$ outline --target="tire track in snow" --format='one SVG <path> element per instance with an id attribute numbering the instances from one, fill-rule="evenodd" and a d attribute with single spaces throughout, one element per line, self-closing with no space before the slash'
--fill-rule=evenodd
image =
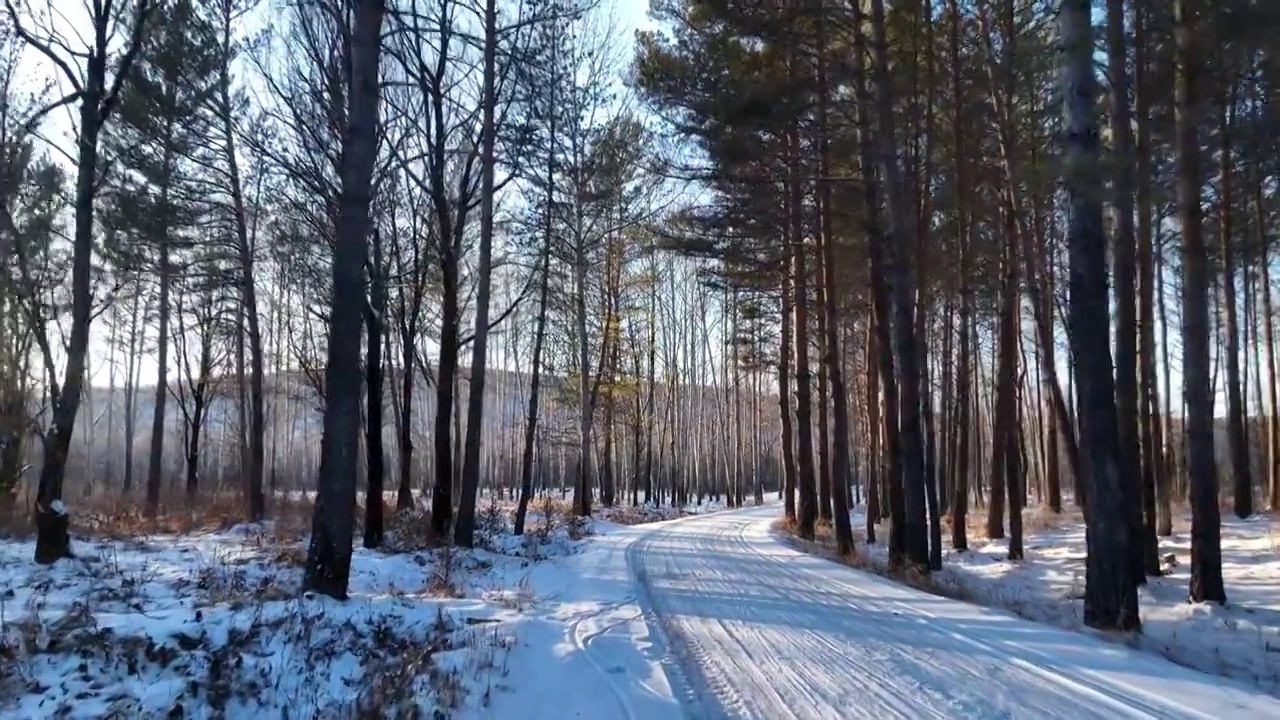
<path id="1" fill-rule="evenodd" d="M 922 715 L 912 709 L 912 694 L 937 695 L 916 684 L 899 693 L 900 678 L 878 674 L 878 665 L 855 662 L 835 644 L 810 631 L 794 634 L 770 629 L 767 623 L 728 622 L 720 619 L 705 619 L 711 626 L 699 632 L 681 617 L 681 607 L 654 606 L 675 645 L 688 675 L 699 681 L 703 707 L 720 710 L 719 716 L 734 718 L 757 717 L 802 719 L 849 716 L 837 706 L 861 700 L 876 699 L 873 715 L 919 718 L 953 716 L 944 711 Z M 857 692 L 857 686 L 848 684 L 845 672 L 835 676 L 812 669 L 858 666 L 862 676 L 891 691 L 872 695 Z M 734 525 L 738 532 L 720 532 L 714 540 L 731 545 L 729 555 L 750 549 L 740 535 L 746 524 Z M 704 566 L 695 563 L 683 568 L 667 563 L 662 569 L 703 579 L 716 575 Z M 663 536 L 653 536 L 636 549 L 637 555 L 661 556 L 663 551 L 649 548 Z M 709 541 L 700 548 L 714 556 L 727 554 Z M 771 657 L 775 654 L 804 662 L 780 662 Z M 753 695 L 745 695 L 736 688 L 755 690 Z M 801 577 L 788 571 L 782 579 Z M 675 536 L 676 530 L 662 535 Z M 864 704 L 864 712 L 873 709 Z"/>
<path id="2" fill-rule="evenodd" d="M 1139 681 L 1183 670 L 1154 657 L 1137 665 L 1157 664 L 1139 669 L 1097 669 L 1080 655 L 1104 655 L 1117 650 L 1099 641 L 992 614 L 961 618 L 954 602 L 910 591 L 879 578 L 854 571 L 795 551 L 769 535 L 763 510 L 745 510 L 670 524 L 647 534 L 627 549 L 651 627 L 663 635 L 677 674 L 688 681 L 681 695 L 690 711 L 725 718 L 950 718 L 1205 718 L 1280 717 L 1280 712 L 1262 711 L 1280 704 L 1246 695 L 1239 706 L 1229 701 L 1238 688 L 1221 691 L 1205 676 L 1180 677 L 1193 694 L 1223 694 L 1225 712 L 1205 713 L 1204 697 L 1185 705 L 1153 693 Z M 928 606 L 952 603 L 950 617 L 929 612 Z M 1067 652 L 1065 661 L 1036 648 Z M 986 634 L 990 624 L 992 635 L 983 640 L 963 633 Z M 1022 633 L 1028 640 L 1003 639 Z"/>
<path id="3" fill-rule="evenodd" d="M 1127 716 L 1158 720 L 1169 717 L 1170 707 L 1169 701 L 1151 696 L 1137 688 L 1127 687 L 1123 697 L 1097 683 L 1085 679 L 1076 673 L 1061 669 L 1051 670 L 1019 657 L 1008 654 L 1010 650 L 1031 654 L 1051 663 L 1053 658 L 1025 646 L 1011 646 L 1002 642 L 1003 648 L 989 642 L 985 642 L 940 627 L 940 617 L 922 608 L 899 601 L 877 597 L 864 587 L 822 574 L 801 565 L 798 570 L 821 579 L 824 583 L 833 584 L 867 602 L 894 607 L 905 617 L 922 626 L 924 632 L 941 634 L 953 641 L 986 652 L 1005 655 L 1009 664 L 1033 674 L 1039 678 L 1103 705 L 1113 712 L 1123 713 Z M 1179 707 L 1183 717 L 1217 720 L 1219 716 Z M 786 566 L 785 559 L 770 557 L 775 562 Z"/>
<path id="4" fill-rule="evenodd" d="M 892 653 L 875 652 L 873 657 L 856 657 L 852 649 L 844 649 L 821 632 L 807 629 L 800 647 L 815 644 L 827 650 L 828 659 L 839 659 L 845 667 L 856 668 L 858 676 L 871 678 L 878 692 L 873 696 L 862 694 L 862 700 L 875 700 L 876 709 L 863 707 L 863 712 L 880 716 L 886 713 L 901 717 L 919 718 L 926 714 L 941 720 L 957 717 L 956 712 L 973 712 L 991 709 L 976 707 L 971 704 L 966 708 L 939 689 L 918 681 L 907 673 L 894 673 L 893 669 L 903 669 L 901 659 Z M 779 559 L 761 555 L 775 566 L 781 576 L 793 581 L 795 585 L 812 587 L 802 570 Z M 739 552 L 757 554 L 746 534 L 752 523 L 741 523 L 731 538 Z M 873 655 L 874 646 L 867 645 L 860 648 L 862 656 Z M 921 697 L 928 698 L 927 709 L 919 707 Z M 947 708 L 944 711 L 932 709 L 937 707 Z"/>
<path id="5" fill-rule="evenodd" d="M 904 716 L 912 715 L 915 699 L 926 695 L 931 701 L 930 705 L 941 705 L 949 707 L 947 713 L 936 713 L 932 716 L 941 719 L 955 717 L 955 711 L 965 710 L 974 711 L 978 708 L 955 708 L 956 703 L 938 689 L 917 681 L 908 675 L 901 675 L 876 667 L 876 663 L 895 665 L 898 659 L 887 653 L 875 653 L 875 657 L 860 659 L 849 650 L 844 649 L 818 631 L 808 630 L 804 635 L 806 642 L 822 646 L 833 656 L 843 661 L 846 666 L 858 668 L 864 676 L 873 676 L 883 693 L 878 697 L 885 706 L 882 710 Z M 735 543 L 742 552 L 753 552 L 746 534 L 751 525 L 744 523 L 733 537 Z M 775 558 L 768 557 L 784 576 L 796 579 L 802 577 L 802 570 Z M 864 646 L 862 655 L 870 655 L 870 649 Z"/>
<path id="6" fill-rule="evenodd" d="M 571 626 L 570 633 L 576 650 L 581 653 L 588 663 L 604 681 L 617 701 L 626 720 L 638 720 L 634 705 L 624 690 L 618 686 L 615 673 L 602 665 L 590 648 L 591 642 L 615 628 L 633 621 L 640 616 L 632 616 L 607 624 L 602 627 L 584 632 L 584 625 L 609 613 L 614 612 L 633 602 L 635 598 L 627 598 L 619 602 L 608 604 L 575 620 Z"/>
<path id="7" fill-rule="evenodd" d="M 650 627 L 660 641 L 663 666 L 669 683 L 689 720 L 734 720 L 746 707 L 725 677 L 710 677 L 699 671 L 711 666 L 706 649 L 696 643 L 682 642 L 666 616 L 656 610 L 647 567 L 643 559 L 650 543 L 670 531 L 664 527 L 650 532 L 629 546 L 627 550 L 627 562 L 639 591 L 639 603 Z M 678 520 L 669 524 L 674 525 L 682 521 Z"/>
<path id="8" fill-rule="evenodd" d="M 1133 688 L 1125 688 L 1126 695 L 1122 697 L 1096 683 L 1084 680 L 1075 673 L 1068 675 L 1061 670 L 1053 671 L 1022 658 L 1009 654 L 1010 647 L 1000 647 L 940 627 L 940 617 L 921 608 L 904 602 L 879 598 L 865 588 L 815 571 L 802 565 L 791 565 L 781 558 L 766 556 L 771 561 L 791 573 L 808 575 L 826 584 L 833 584 L 869 603 L 891 606 L 902 616 L 921 626 L 923 632 L 943 635 L 955 642 L 992 654 L 1005 656 L 1008 664 L 1083 698 L 1087 698 L 1097 705 L 1105 706 L 1110 712 L 1120 713 L 1125 717 L 1158 720 L 1169 717 L 1170 704 Z M 1219 716 L 1178 708 L 1185 714 L 1180 717 L 1216 720 Z M 1023 646 L 1016 646 L 1017 651 L 1030 652 L 1052 663 L 1052 658 Z M 744 546 L 750 546 L 744 532 L 750 526 L 745 526 L 741 536 Z"/>

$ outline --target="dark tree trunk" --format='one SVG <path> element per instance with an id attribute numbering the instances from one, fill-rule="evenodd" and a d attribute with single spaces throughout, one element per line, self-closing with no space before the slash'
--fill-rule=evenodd
<path id="1" fill-rule="evenodd" d="M 248 230 L 248 221 L 235 146 L 235 137 L 231 109 L 229 70 L 224 69 L 220 84 L 223 138 L 226 149 L 236 234 L 236 243 L 239 266 L 239 283 L 241 310 L 247 332 L 249 368 L 248 423 L 248 461 L 244 482 L 250 522 L 265 517 L 265 497 L 263 487 L 265 461 L 264 353 L 254 277 L 254 251 Z M 224 18 L 224 46 L 230 46 L 231 18 Z"/>
<path id="2" fill-rule="evenodd" d="M 862 197 L 864 230 L 869 242 L 869 269 L 876 351 L 875 359 L 883 397 L 882 413 L 888 467 L 881 475 L 886 491 L 880 495 L 881 504 L 887 502 L 890 525 L 889 549 L 891 562 L 899 564 L 907 557 L 903 485 L 905 456 L 901 447 L 899 386 L 896 377 L 891 313 L 890 290 L 886 281 L 891 236 L 883 224 L 880 211 L 880 188 L 876 173 L 877 169 L 876 152 L 872 142 L 872 122 L 870 118 L 871 96 L 867 89 L 863 58 L 866 53 L 866 38 L 861 29 L 864 14 L 860 5 L 854 5 L 854 48 L 851 59 L 856 101 L 855 105 L 859 142 L 859 156 L 862 178 Z M 928 537 L 922 534 L 926 547 Z"/>
<path id="3" fill-rule="evenodd" d="M 155 518 L 158 512 L 163 474 L 163 443 L 165 432 L 165 419 L 168 391 L 167 363 L 168 359 L 170 312 L 171 310 L 169 301 L 171 276 L 166 234 L 168 229 L 162 227 L 158 250 L 159 256 L 157 353 L 157 381 L 152 420 L 150 450 L 146 492 L 146 512 L 149 518 Z"/>
<path id="4" fill-rule="evenodd" d="M 1225 310 L 1224 319 L 1227 404 L 1227 435 L 1233 482 L 1234 511 L 1238 518 L 1247 518 L 1253 514 L 1252 475 L 1250 464 L 1240 364 L 1240 325 L 1238 316 L 1233 217 L 1233 185 L 1231 129 L 1236 98 L 1235 83 L 1232 81 L 1230 90 L 1224 93 L 1219 124 L 1219 223 L 1223 270 L 1223 295 Z"/>
<path id="5" fill-rule="evenodd" d="M 885 460 L 881 442 L 882 435 L 878 344 L 874 309 L 869 307 L 866 319 L 866 350 L 864 355 L 865 371 L 865 390 L 869 456 L 868 461 L 866 520 L 866 543 L 873 544 L 877 542 L 876 525 L 881 517 L 881 477 L 885 470 Z"/>
<path id="6" fill-rule="evenodd" d="M 817 515 L 820 522 L 829 525 L 833 519 L 832 512 L 832 492 L 831 439 L 829 421 L 830 390 L 829 385 L 829 369 L 825 361 L 829 350 L 827 346 L 827 327 L 825 277 L 825 261 L 820 252 L 818 258 L 817 279 L 815 283 L 817 314 L 818 347 L 820 355 L 818 368 L 817 439 L 818 470 L 817 475 Z M 825 211 L 819 208 L 820 214 Z"/>
<path id="7" fill-rule="evenodd" d="M 397 500 L 397 510 L 408 510 L 413 508 L 414 504 L 412 488 L 412 465 L 414 449 L 412 427 L 414 392 L 414 377 L 415 373 L 413 337 L 406 324 L 401 327 L 401 353 L 402 373 L 400 390 L 401 394 L 401 421 L 398 427 L 399 477 Z"/>
<path id="8" fill-rule="evenodd" d="M 829 380 L 833 403 L 832 416 L 834 435 L 832 442 L 832 465 L 829 475 L 824 474 L 833 506 L 831 512 L 834 522 L 838 554 L 845 555 L 853 552 L 853 536 L 849 513 L 848 484 L 850 459 L 849 438 L 849 415 L 842 360 L 839 350 L 840 316 L 836 300 L 837 288 L 831 201 L 830 170 L 830 146 L 827 130 L 827 27 L 825 14 L 818 14 L 818 99 L 820 180 L 818 185 L 821 224 L 820 231 L 821 254 L 819 287 L 822 306 L 820 311 L 823 322 L 826 376 Z M 826 417 L 826 400 L 824 396 L 822 404 L 822 418 Z M 827 500 L 821 500 L 821 509 L 827 510 Z M 827 435 L 824 428 L 822 436 L 825 445 Z"/>
<path id="9" fill-rule="evenodd" d="M 817 516 L 817 502 L 812 419 L 812 370 L 809 358 L 808 293 L 807 249 L 804 241 L 802 183 L 800 163 L 801 147 L 797 123 L 792 123 L 787 132 L 787 184 L 790 200 L 788 204 L 789 231 L 788 250 L 792 265 L 793 318 L 792 329 L 794 333 L 793 346 L 795 361 L 795 414 L 798 460 L 796 487 L 798 498 L 797 530 L 800 537 L 812 540 Z M 799 60 L 796 56 L 797 40 L 793 40 L 787 70 L 794 83 Z"/>
<path id="10" fill-rule="evenodd" d="M 1008 559 L 1015 561 L 1023 559 L 1023 535 L 1022 512 L 1026 498 L 1027 457 L 1022 407 L 1022 403 L 1017 400 L 1023 396 L 1025 375 L 1025 364 L 1018 378 L 1009 442 L 1011 447 L 1007 449 L 1005 458 L 1006 468 L 1006 484 L 1008 496 L 1009 528 L 1009 536 Z"/>
<path id="11" fill-rule="evenodd" d="M 532 493 L 532 477 L 541 385 L 541 369 L 546 330 L 550 281 L 548 276 L 549 272 L 551 233 L 551 216 L 548 211 L 545 218 L 544 235 L 540 273 L 540 284 L 538 313 L 535 327 L 531 377 L 526 424 L 524 434 L 521 467 L 521 486 L 514 527 L 515 535 L 523 535 L 529 503 Z M 646 486 L 646 503 L 650 489 Z"/>
<path id="12" fill-rule="evenodd" d="M 487 0 L 484 6 L 484 34 L 482 94 L 480 218 L 474 341 L 471 366 L 459 509 L 455 531 L 455 542 L 462 547 L 471 547 L 474 542 L 477 497 L 480 483 L 480 453 L 481 435 L 484 430 L 484 406 L 487 375 L 487 350 L 492 272 L 492 247 L 494 235 L 496 62 L 498 38 L 496 0 Z"/>
<path id="13" fill-rule="evenodd" d="M 971 261 L 971 224 L 968 220 L 967 189 L 967 158 L 964 154 L 964 114 L 962 105 L 956 102 L 952 118 L 952 141 L 955 154 L 953 180 L 956 191 L 954 219 L 956 243 L 960 254 L 960 268 L 959 353 L 954 384 L 955 390 L 955 422 L 952 433 L 954 445 L 950 504 L 952 515 L 952 548 L 962 552 L 967 549 L 967 528 L 969 457 L 971 430 L 969 426 L 971 359 L 971 313 L 972 303 L 969 277 Z M 948 34 L 952 97 L 961 99 L 960 37 L 962 20 L 957 0 L 948 0 L 949 26 Z"/>
<path id="14" fill-rule="evenodd" d="M 383 499 L 385 456 L 383 446 L 383 364 L 382 357 L 384 322 L 386 311 L 386 297 L 380 233 L 375 229 L 372 233 L 372 257 L 367 264 L 370 283 L 371 312 L 366 313 L 367 340 L 365 365 L 367 481 L 364 535 L 363 539 L 364 547 L 373 549 L 382 546 L 384 534 Z"/>
<path id="15" fill-rule="evenodd" d="M 784 268 L 781 295 L 781 325 L 778 367 L 779 407 L 780 414 L 781 450 L 784 475 L 784 485 L 782 489 L 784 497 L 784 513 L 787 520 L 794 522 L 796 518 L 796 468 L 793 441 L 794 437 L 790 395 L 790 372 L 792 337 L 791 330 L 792 325 L 790 307 L 792 303 L 791 293 L 792 281 L 790 270 Z"/>
<path id="16" fill-rule="evenodd" d="M 1104 629 L 1131 630 L 1141 627 L 1129 550 L 1128 513 L 1118 460 L 1116 407 L 1112 375 L 1107 270 L 1107 242 L 1102 221 L 1102 190 L 1096 80 L 1093 62 L 1094 43 L 1089 0 L 1063 0 L 1059 12 L 1064 67 L 1062 75 L 1066 109 L 1065 181 L 1069 206 L 1068 244 L 1070 255 L 1069 339 L 1074 360 L 1082 450 L 1088 466 L 1087 561 L 1084 618 L 1087 625 Z"/>
<path id="17" fill-rule="evenodd" d="M 1198 9 L 1196 0 L 1176 0 L 1174 8 L 1174 34 L 1177 62 L 1175 145 L 1177 161 L 1177 197 L 1183 244 L 1183 289 L 1184 401 L 1192 519 L 1190 598 L 1193 602 L 1226 602 L 1222 571 L 1217 469 L 1214 456 L 1213 399 L 1211 388 L 1208 261 L 1202 226 L 1200 149 L 1197 124 L 1197 109 L 1201 98 L 1196 16 Z"/>
<path id="18" fill-rule="evenodd" d="M 1168 512 L 1168 482 L 1163 461 L 1164 449 L 1158 446 L 1162 439 L 1160 409 L 1155 358 L 1155 332 L 1157 324 L 1154 309 L 1154 282 L 1151 173 L 1150 91 L 1146 83 L 1147 63 L 1146 26 L 1149 9 L 1146 0 L 1137 0 L 1133 8 L 1135 57 L 1134 90 L 1137 137 L 1135 162 L 1136 188 L 1137 275 L 1139 288 L 1137 329 L 1139 337 L 1139 396 L 1144 526 L 1144 543 L 1150 546 L 1143 555 L 1158 557 L 1158 523 L 1160 511 Z M 1148 574 L 1153 576 L 1159 573 L 1158 564 L 1154 573 L 1147 567 Z"/>
<path id="19" fill-rule="evenodd" d="M 914 298 L 913 267 L 908 216 L 903 200 L 901 180 L 894 141 L 892 99 L 889 79 L 884 0 L 871 0 L 872 55 L 874 59 L 872 70 L 877 97 L 879 166 L 885 187 L 887 229 L 891 283 L 890 294 L 893 312 L 893 346 L 899 380 L 899 451 L 901 458 L 903 549 L 907 561 L 920 568 L 928 567 L 928 532 L 926 518 L 924 478 L 924 451 L 920 404 L 920 377 L 914 319 Z"/>
<path id="20" fill-rule="evenodd" d="M 1020 332 L 1019 318 L 1016 227 L 1013 218 L 1014 209 L 1011 199 L 1006 197 L 1004 202 L 1005 240 L 1001 263 L 1001 283 L 999 297 L 995 414 L 993 418 L 991 476 L 991 501 L 988 509 L 987 532 L 989 538 L 996 539 L 1005 537 L 1003 524 L 1006 496 L 1009 500 L 1008 508 L 1011 529 L 1020 510 L 1015 498 L 1018 489 L 1017 436 L 1017 343 Z M 1010 559 L 1020 559 L 1021 553 L 1020 538 L 1012 538 L 1009 545 Z"/>
<path id="21" fill-rule="evenodd" d="M 1138 338 L 1136 296 L 1136 239 L 1134 223 L 1134 141 L 1131 121 L 1124 0 L 1107 0 L 1107 25 L 1108 67 L 1111 80 L 1111 123 L 1113 166 L 1113 204 L 1115 223 L 1113 250 L 1113 266 L 1115 278 L 1116 322 L 1115 392 L 1118 417 L 1119 466 L 1129 518 L 1129 547 L 1133 580 L 1139 584 L 1145 584 L 1146 574 L 1159 574 L 1159 564 L 1154 545 L 1145 540 L 1139 439 Z"/>
<path id="22" fill-rule="evenodd" d="M 172 150 L 172 120 L 163 127 L 161 139 L 164 149 L 161 168 L 162 173 L 156 233 L 158 269 L 157 379 L 153 409 L 149 462 L 146 491 L 146 515 L 154 519 L 158 512 L 163 475 L 164 443 L 167 398 L 169 393 L 167 373 L 171 315 L 170 298 L 173 270 L 170 263 L 169 233 L 171 229 L 170 189 L 175 160 Z M 163 101 L 173 103 L 173 97 L 166 97 Z"/>
<path id="23" fill-rule="evenodd" d="M 383 0 L 357 0 L 353 14 L 354 25 L 348 47 L 351 87 L 348 96 L 348 125 L 343 144 L 341 205 L 333 263 L 329 337 L 325 381 L 325 404 L 318 487 L 303 588 L 343 600 L 347 595 L 352 549 L 360 421 L 359 404 L 361 391 L 360 350 L 364 295 L 362 271 L 367 252 L 365 245 L 370 226 L 369 210 L 379 122 L 379 90 L 378 83 L 381 28 L 384 12 Z"/>
<path id="24" fill-rule="evenodd" d="M 134 466 L 134 438 L 136 426 L 136 403 L 138 383 L 138 361 L 140 341 L 140 318 L 143 301 L 139 288 L 131 300 L 130 317 L 130 331 L 125 372 L 124 397 L 124 433 L 125 437 L 124 456 L 124 472 L 122 484 L 122 493 L 126 498 L 131 494 Z"/>
<path id="25" fill-rule="evenodd" d="M 614 471 L 615 455 L 615 444 L 614 399 L 611 393 L 604 398 L 603 436 L 603 444 L 601 462 L 601 503 L 603 507 L 609 508 L 614 506 L 616 502 L 615 475 Z"/>
<path id="26" fill-rule="evenodd" d="M 103 125 L 112 112 L 116 97 L 107 95 L 106 74 L 108 63 L 106 43 L 101 43 L 85 60 L 85 71 L 79 106 L 78 137 L 74 202 L 74 228 L 72 240 L 71 317 L 64 378 L 59 387 L 48 388 L 53 402 L 51 425 L 42 436 L 43 457 L 35 505 L 37 536 L 34 559 L 38 564 L 51 564 L 64 557 L 70 557 L 69 516 L 63 498 L 66 465 L 77 413 L 81 402 L 89 343 L 89 331 L 93 316 L 92 278 L 93 274 L 92 257 L 94 242 L 94 203 L 98 188 L 98 145 Z M 132 24 L 129 43 L 117 67 L 117 72 L 127 74 L 141 46 L 143 26 L 151 8 L 148 0 L 139 0 Z M 93 17 L 96 32 L 106 35 L 113 19 L 104 12 Z"/>
<path id="27" fill-rule="evenodd" d="M 436 408 L 433 438 L 434 450 L 434 482 L 432 490 L 430 521 L 432 533 L 439 538 L 447 537 L 453 521 L 453 462 L 452 433 L 455 381 L 458 370 L 459 321 L 457 267 L 457 259 L 455 255 L 444 261 L 442 313 L 442 326 L 436 385 Z"/>
<path id="28" fill-rule="evenodd" d="M 960 329 L 961 337 L 957 375 L 956 424 L 957 449 L 955 454 L 956 474 L 952 504 L 952 548 L 957 551 L 967 550 L 967 513 L 968 509 L 971 423 L 970 416 L 970 386 L 972 350 L 970 341 L 974 333 L 970 316 L 970 306 L 969 294 L 966 287 L 962 301 L 960 317 Z M 961 253 L 968 254 L 966 241 L 966 249 L 962 249 Z"/>
<path id="29" fill-rule="evenodd" d="M 193 398 L 193 407 L 188 434 L 185 460 L 186 464 L 186 485 L 185 490 L 188 506 L 193 505 L 198 492 L 199 478 L 199 466 L 202 431 L 206 409 L 202 388 Z"/>

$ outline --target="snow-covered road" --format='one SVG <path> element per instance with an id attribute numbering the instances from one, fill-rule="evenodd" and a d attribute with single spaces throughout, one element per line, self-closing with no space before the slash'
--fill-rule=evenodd
<path id="1" fill-rule="evenodd" d="M 1280 701 L 1226 680 L 1182 668 L 1163 659 L 1084 635 L 1016 619 L 1003 613 L 937 597 L 797 551 L 771 536 L 770 526 L 781 508 L 770 505 L 665 523 L 647 532 L 629 533 L 624 556 L 639 584 L 634 598 L 658 637 L 648 638 L 666 650 L 664 693 L 672 692 L 688 718 L 824 719 L 829 718 L 983 718 L 1207 718 L 1280 718 Z M 579 643 L 612 688 L 619 718 L 671 717 L 675 704 L 653 703 L 653 683 L 618 682 L 621 649 L 589 648 Z M 615 563 L 621 554 L 616 546 L 609 554 Z M 643 653 L 653 660 L 655 646 Z"/>

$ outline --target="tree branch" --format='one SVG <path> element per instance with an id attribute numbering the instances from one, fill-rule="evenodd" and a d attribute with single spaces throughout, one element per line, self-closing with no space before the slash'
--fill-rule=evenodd
<path id="1" fill-rule="evenodd" d="M 117 101 L 123 83 L 141 49 L 143 34 L 146 20 L 150 12 L 150 0 L 138 0 L 136 14 L 130 36 L 130 40 L 118 67 L 111 88 L 104 98 L 98 112 L 98 120 L 100 124 L 104 123 L 111 113 Z"/>
<path id="2" fill-rule="evenodd" d="M 56 53 L 49 44 L 38 39 L 27 30 L 19 20 L 17 11 L 12 0 L 5 0 L 5 6 L 15 32 L 22 38 L 24 42 L 38 51 L 51 61 L 65 76 L 76 92 L 84 92 L 80 79 L 63 58 Z"/>

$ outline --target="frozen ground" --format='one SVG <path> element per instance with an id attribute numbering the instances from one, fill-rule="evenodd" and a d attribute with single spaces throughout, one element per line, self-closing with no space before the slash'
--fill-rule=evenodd
<path id="1" fill-rule="evenodd" d="M 157 536 L 130 542 L 79 542 L 80 559 L 43 569 L 30 564 L 30 544 L 0 540 L 0 717 L 344 718 L 378 707 L 386 717 L 411 708 L 421 717 L 505 720 L 739 718 L 959 718 L 1280 717 L 1280 700 L 1093 637 L 1015 619 L 1007 614 L 936 597 L 797 551 L 770 533 L 781 506 L 769 506 L 628 526 L 598 521 L 587 527 L 534 515 L 526 541 L 511 537 L 495 511 L 484 534 L 489 549 L 463 552 L 428 549 L 355 553 L 350 601 L 298 597 L 302 545 L 276 536 L 268 526 L 244 526 L 200 536 Z M 406 532 L 397 543 L 413 546 Z"/>
<path id="2" fill-rule="evenodd" d="M 1280 524 L 1273 516 L 1259 515 L 1244 521 L 1224 514 L 1222 533 L 1223 567 L 1229 603 L 1225 606 L 1188 604 L 1189 568 L 1189 516 L 1178 518 L 1172 538 L 1160 538 L 1160 555 L 1166 576 L 1150 580 L 1139 592 L 1143 634 L 1125 640 L 1131 645 L 1163 655 L 1189 667 L 1248 682 L 1273 695 L 1280 695 Z M 983 605 L 1007 609 L 1021 617 L 1082 631 L 1085 547 L 1083 522 L 1076 513 L 1050 519 L 1044 510 L 1029 510 L 1025 516 L 1024 560 L 1016 563 L 1007 560 L 1008 540 L 988 541 L 971 528 L 969 552 L 945 551 L 943 571 L 933 574 L 930 580 L 944 594 Z M 868 547 L 858 539 L 858 551 L 877 568 L 887 566 L 887 547 L 883 544 Z M 865 516 L 854 516 L 855 529 L 865 526 Z M 888 525 L 880 525 L 877 536 L 887 538 Z M 949 533 L 945 533 L 944 546 L 950 547 Z"/>

